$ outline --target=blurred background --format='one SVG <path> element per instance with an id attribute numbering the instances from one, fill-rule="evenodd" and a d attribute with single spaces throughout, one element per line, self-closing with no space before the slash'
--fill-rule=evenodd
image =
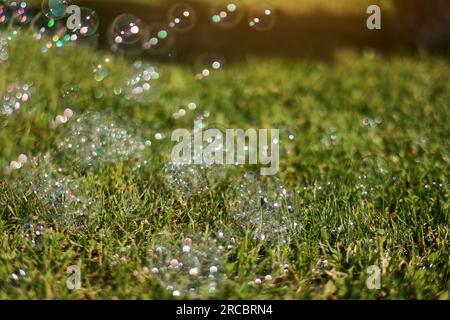
<path id="1" fill-rule="evenodd" d="M 167 24 L 174 9 L 187 8 L 194 13 L 189 18 L 188 26 L 176 35 L 176 41 L 170 44 L 170 51 L 153 53 L 159 59 L 189 60 L 205 52 L 219 52 L 228 58 L 240 58 L 246 54 L 261 55 L 303 56 L 307 55 L 329 57 L 335 49 L 349 47 L 356 50 L 370 47 L 388 53 L 393 51 L 425 49 L 437 54 L 447 54 L 450 41 L 450 0 L 335 0 L 274 0 L 270 1 L 250 0 L 199 0 L 189 1 L 155 0 L 100 0 L 78 1 L 74 0 L 69 3 L 94 9 L 98 16 L 100 22 L 97 34 L 98 44 L 103 48 L 111 45 L 110 30 L 116 17 L 124 13 L 136 15 L 148 29 Z M 370 30 L 366 29 L 367 7 L 372 4 L 380 5 L 382 12 L 382 30 Z M 42 4 L 49 1 L 34 0 L 29 3 L 39 11 Z M 260 24 L 249 28 L 249 23 L 259 15 Z M 135 50 L 128 46 L 128 54 L 140 54 Z M 263 15 L 266 9 L 270 9 L 270 15 Z M 228 13 L 227 17 L 222 19 L 219 15 Z"/>

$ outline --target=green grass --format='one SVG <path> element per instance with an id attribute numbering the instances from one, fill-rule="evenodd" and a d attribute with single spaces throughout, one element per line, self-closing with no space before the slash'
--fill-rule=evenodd
<path id="1" fill-rule="evenodd" d="M 112 93 L 132 62 L 117 56 L 107 65 L 111 75 L 101 82 L 95 81 L 90 67 L 105 60 L 103 54 L 84 47 L 52 49 L 44 55 L 39 52 L 42 44 L 21 35 L 10 44 L 10 60 L 0 67 L 0 93 L 15 80 L 34 82 L 33 104 L 7 118 L 3 117 L 0 133 L 0 166 L 4 167 L 22 152 L 31 156 L 51 150 L 65 128 L 50 129 L 51 120 L 69 106 L 79 115 L 88 109 L 119 114 L 127 126 L 134 126 L 139 135 L 154 142 L 145 155 L 150 163 L 137 171 L 129 162 L 108 164 L 81 174 L 82 185 L 98 203 L 86 228 L 80 229 L 65 227 L 49 218 L 49 203 L 33 196 L 18 174 L 2 177 L 0 199 L 0 299 L 44 298 L 81 299 L 150 299 L 173 298 L 158 276 L 145 272 L 144 267 L 150 267 L 146 252 L 163 231 L 167 236 L 159 241 L 178 244 L 184 236 L 202 232 L 216 234 L 219 229 L 239 239 L 222 266 L 229 278 L 222 282 L 214 296 L 202 290 L 200 298 L 348 299 L 450 298 L 450 270 L 449 133 L 450 72 L 448 60 L 426 54 L 384 57 L 372 52 L 363 53 L 339 52 L 332 62 L 249 57 L 242 62 L 231 62 L 204 81 L 194 81 L 198 66 L 169 64 L 158 65 L 161 74 L 153 101 L 141 104 L 120 99 Z M 158 131 L 168 132 L 180 126 L 190 127 L 192 112 L 183 120 L 175 121 L 170 115 L 193 100 L 199 107 L 198 112 L 210 111 L 209 121 L 230 128 L 286 127 L 296 133 L 296 138 L 283 149 L 279 176 L 294 192 L 293 214 L 301 224 L 301 230 L 287 245 L 258 242 L 233 221 L 229 208 L 227 186 L 236 182 L 240 175 L 233 174 L 200 196 L 188 199 L 168 187 L 162 168 L 167 158 L 168 145 L 154 141 L 153 136 Z M 391 171 L 390 179 L 376 185 L 376 190 L 367 197 L 357 190 L 360 162 L 367 157 L 383 158 Z M 42 245 L 33 247 L 24 235 L 23 226 L 31 218 L 45 222 L 47 229 Z M 71 291 L 66 288 L 67 267 L 74 264 L 81 268 L 82 289 Z M 376 264 L 382 269 L 381 290 L 368 290 L 366 268 Z M 63 83 L 76 83 L 79 87 L 79 96 L 69 101 L 60 96 Z M 271 273 L 276 283 L 251 286 L 248 282 Z M 368 117 L 383 119 L 379 126 L 364 126 L 363 121 Z M 28 274 L 17 282 L 11 281 L 11 273 L 24 269 Z M 289 262 L 289 273 L 284 274 L 279 266 Z M 127 258 L 126 263 L 117 263 L 117 255 Z M 99 89 L 103 92 L 103 99 L 94 98 Z M 328 260 L 328 266 L 317 266 L 322 259 Z M 181 277 L 175 281 L 188 281 L 188 277 Z"/>

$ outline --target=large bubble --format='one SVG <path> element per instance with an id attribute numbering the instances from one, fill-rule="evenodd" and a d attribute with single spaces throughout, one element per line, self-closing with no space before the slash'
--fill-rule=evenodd
<path id="1" fill-rule="evenodd" d="M 72 166 L 80 171 L 98 168 L 106 164 L 111 163 L 132 160 L 139 160 L 145 147 L 144 143 L 134 134 L 134 127 L 122 125 L 120 120 L 110 114 L 103 112 L 87 112 L 75 120 L 70 122 L 67 129 L 60 140 L 57 144 L 59 157 Z"/>
<path id="2" fill-rule="evenodd" d="M 69 168 L 60 164 L 48 154 L 44 154 L 31 159 L 25 168 L 23 168 L 20 175 L 16 181 L 17 189 L 25 193 L 31 191 L 33 198 L 29 201 L 35 201 L 40 214 L 36 219 L 40 223 L 44 223 L 48 221 L 64 227 L 72 227 L 79 228 L 85 226 L 87 218 L 96 212 L 94 208 L 99 202 L 91 197 L 91 191 L 86 184 L 86 180 L 79 177 Z"/>
<path id="3" fill-rule="evenodd" d="M 46 17 L 50 19 L 57 20 L 63 18 L 66 14 L 66 9 L 68 5 L 68 1 L 66 0 L 43 0 L 42 3 L 42 12 Z"/>
<path id="4" fill-rule="evenodd" d="M 294 214 L 293 201 L 292 196 L 287 188 L 282 184 L 278 178 L 271 176 L 260 176 L 255 173 L 246 173 L 231 185 L 227 191 L 227 207 L 233 221 L 244 232 L 248 232 L 256 239 L 260 241 L 267 241 L 281 243 L 287 243 L 300 231 L 300 225 L 298 220 Z"/>

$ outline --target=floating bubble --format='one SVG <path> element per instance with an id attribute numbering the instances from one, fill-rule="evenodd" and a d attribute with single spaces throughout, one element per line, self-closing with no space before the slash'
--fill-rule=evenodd
<path id="1" fill-rule="evenodd" d="M 213 24 L 217 26 L 222 28 L 227 29 L 234 27 L 241 22 L 244 15 L 244 11 L 240 4 L 236 2 L 224 2 L 226 3 L 215 4 L 211 11 L 211 20 Z"/>
<path id="2" fill-rule="evenodd" d="M 148 52 L 152 54 L 165 54 L 169 52 L 172 48 L 175 42 L 175 35 L 173 34 L 173 30 L 166 25 L 159 23 L 154 23 L 145 29 L 145 34 L 143 38 L 143 42 L 142 47 Z"/>
<path id="3" fill-rule="evenodd" d="M 140 40 L 143 33 L 143 29 L 142 25 L 141 20 L 133 15 L 127 14 L 122 14 L 113 21 L 112 28 L 113 41 L 117 44 L 133 44 Z"/>
<path id="4" fill-rule="evenodd" d="M 6 91 L 3 96 L 1 101 L 2 113 L 4 115 L 9 116 L 23 108 L 29 106 L 32 93 L 32 83 L 26 82 L 22 84 L 14 84 L 7 87 Z"/>
<path id="5" fill-rule="evenodd" d="M 61 96 L 64 98 L 75 98 L 77 97 L 79 92 L 79 88 L 77 84 L 71 83 L 64 83 L 61 89 Z"/>
<path id="6" fill-rule="evenodd" d="M 249 232 L 256 239 L 260 241 L 287 243 L 300 231 L 300 223 L 293 213 L 292 197 L 288 189 L 282 184 L 278 178 L 271 176 L 261 176 L 251 173 L 246 173 L 228 188 L 227 193 L 227 207 L 235 224 L 241 228 L 243 232 Z"/>
<path id="7" fill-rule="evenodd" d="M 180 32 L 187 32 L 191 30 L 195 26 L 197 19 L 195 10 L 191 6 L 187 4 L 175 4 L 170 7 L 168 16 L 169 22 L 169 27 L 174 29 Z"/>
<path id="8" fill-rule="evenodd" d="M 76 33 L 82 36 L 87 37 L 94 35 L 98 30 L 98 29 L 100 22 L 98 15 L 96 11 L 92 9 L 84 7 L 80 7 L 80 20 L 79 24 L 76 28 Z"/>
<path id="9" fill-rule="evenodd" d="M 66 9 L 68 5 L 68 1 L 66 0 L 43 0 L 41 10 L 42 8 L 42 12 L 47 18 L 51 19 L 56 20 L 63 18 L 66 14 Z"/>
<path id="10" fill-rule="evenodd" d="M 132 67 L 129 69 L 124 88 L 120 92 L 124 95 L 125 99 L 140 102 L 147 102 L 155 98 L 156 93 L 154 86 L 158 83 L 157 80 L 159 79 L 160 75 L 155 66 L 138 60 L 134 62 Z"/>
<path id="11" fill-rule="evenodd" d="M 109 163 L 119 162 L 133 160 L 138 160 L 141 156 L 145 146 L 141 140 L 134 135 L 133 128 L 121 125 L 120 121 L 111 115 L 106 113 L 92 112 L 87 112 L 70 123 L 68 129 L 57 144 L 58 150 L 58 155 L 75 168 L 81 171 L 92 168 L 98 168 Z"/>
<path id="12" fill-rule="evenodd" d="M 250 8 L 248 22 L 249 26 L 258 31 L 267 31 L 273 28 L 276 22 L 276 16 L 275 9 L 270 4 L 264 3 L 259 3 Z"/>

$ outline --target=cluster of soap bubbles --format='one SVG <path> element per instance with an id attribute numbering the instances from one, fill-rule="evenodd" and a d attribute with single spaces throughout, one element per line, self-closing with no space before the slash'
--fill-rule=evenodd
<path id="1" fill-rule="evenodd" d="M 20 84 L 15 83 L 7 87 L 6 92 L 3 94 L 1 102 L 2 114 L 6 116 L 11 116 L 15 112 L 19 111 L 21 108 L 29 106 L 32 93 L 32 85 L 29 81 L 24 83 Z"/>
<path id="2" fill-rule="evenodd" d="M 246 173 L 231 185 L 227 191 L 227 207 L 236 225 L 244 232 L 250 233 L 256 240 L 277 243 L 287 243 L 300 232 L 300 224 L 294 214 L 294 209 L 292 203 L 292 196 L 287 188 L 275 176 L 260 176 L 255 173 Z"/>
<path id="3" fill-rule="evenodd" d="M 43 205 L 39 223 L 47 221 L 50 221 L 62 226 L 79 228 L 85 226 L 86 218 L 96 211 L 94 207 L 98 205 L 98 201 L 93 199 L 89 189 L 85 187 L 85 180 L 74 174 L 72 171 L 61 165 L 48 153 L 37 156 L 31 159 L 22 173 L 16 181 L 18 190 L 22 190 L 26 193 L 30 191 L 39 205 Z"/>
<path id="4" fill-rule="evenodd" d="M 219 287 L 228 277 L 225 271 L 225 264 L 230 254 L 237 243 L 237 239 L 233 237 L 225 237 L 223 232 L 218 232 L 217 236 L 212 236 L 200 232 L 192 237 L 184 237 L 173 240 L 173 235 L 163 234 L 158 235 L 152 246 L 147 251 L 147 260 L 148 267 L 144 270 L 151 273 L 153 278 L 157 280 L 159 285 L 171 292 L 174 297 L 184 297 L 197 298 L 200 296 L 213 296 L 218 291 Z"/>
<path id="5" fill-rule="evenodd" d="M 108 113 L 92 112 L 87 112 L 71 122 L 63 136 L 57 144 L 58 152 L 59 156 L 63 158 L 75 168 L 82 171 L 92 168 L 97 168 L 107 163 L 117 162 L 140 159 L 142 152 L 145 148 L 144 143 L 134 133 L 132 128 L 122 125 L 118 119 Z"/>

